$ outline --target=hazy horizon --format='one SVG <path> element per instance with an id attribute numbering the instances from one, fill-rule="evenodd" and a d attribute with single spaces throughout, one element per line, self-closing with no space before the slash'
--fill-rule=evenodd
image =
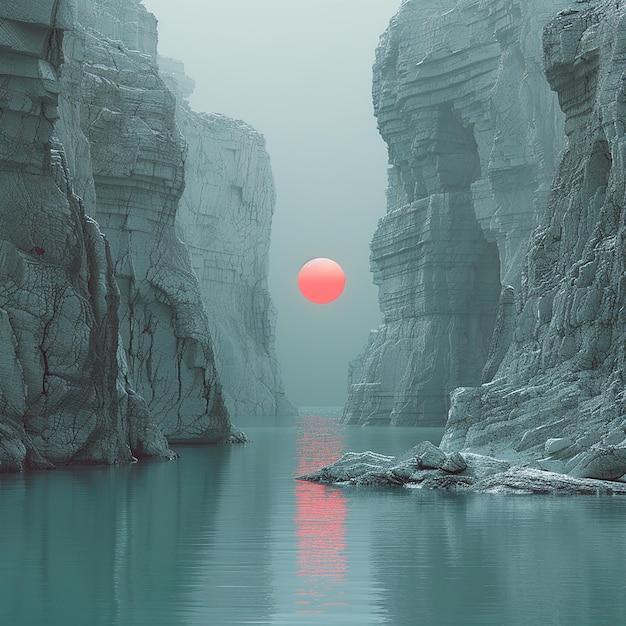
<path id="1" fill-rule="evenodd" d="M 379 326 L 381 317 L 369 267 L 369 244 L 379 218 L 386 214 L 387 148 L 378 134 L 371 101 L 371 70 L 377 41 L 400 4 L 400 0 L 319 0 L 315 2 L 288 0 L 239 0 L 198 2 L 194 0 L 142 0 L 159 21 L 159 54 L 180 59 L 197 86 L 189 101 L 194 110 L 217 112 L 246 121 L 265 136 L 274 174 L 277 194 L 270 257 L 269 286 L 277 311 L 276 348 L 287 395 L 297 405 L 340 405 L 345 402 L 348 362 L 362 351 L 371 329 Z M 330 305 L 315 305 L 305 300 L 297 289 L 297 274 L 303 263 L 316 256 L 330 257 L 342 265 L 347 279 L 344 294 Z"/>

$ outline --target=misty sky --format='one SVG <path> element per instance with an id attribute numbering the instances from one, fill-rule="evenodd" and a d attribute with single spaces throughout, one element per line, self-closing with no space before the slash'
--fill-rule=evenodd
<path id="1" fill-rule="evenodd" d="M 195 110 L 223 113 L 252 124 L 266 139 L 278 194 L 273 224 L 269 284 L 278 313 L 276 347 L 288 396 L 296 405 L 339 405 L 345 403 L 348 361 L 362 351 L 370 330 L 381 323 L 376 291 L 369 269 L 369 243 L 379 218 L 384 216 L 387 160 L 386 146 L 378 134 L 371 104 L 371 68 L 377 41 L 400 4 L 400 0 L 143 0 L 144 5 L 159 18 L 159 53 L 181 59 L 197 87 L 190 101 Z M 346 273 L 346 288 L 340 299 L 326 306 L 306 302 L 297 289 L 297 274 L 303 263 L 315 256 L 328 256 L 342 265 Z"/>

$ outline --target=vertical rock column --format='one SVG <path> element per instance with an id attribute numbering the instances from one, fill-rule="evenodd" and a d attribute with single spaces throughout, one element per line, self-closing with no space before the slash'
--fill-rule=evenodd
<path id="1" fill-rule="evenodd" d="M 384 324 L 372 335 L 359 363 L 351 365 L 361 380 L 352 380 L 343 419 L 351 423 L 389 423 L 395 425 L 444 425 L 449 407 L 449 394 L 455 387 L 479 384 L 484 372 L 491 374 L 509 339 L 510 324 L 499 324 L 498 345 L 491 345 L 497 309 L 508 310 L 512 290 L 519 288 L 523 257 L 520 252 L 545 201 L 556 150 L 554 138 L 559 132 L 539 133 L 545 126 L 559 128 L 558 107 L 544 81 L 541 70 L 541 41 L 533 33 L 541 16 L 551 9 L 538 2 L 523 3 L 512 0 L 484 2 L 429 2 L 405 1 L 381 39 L 374 67 L 373 98 L 379 129 L 388 146 L 390 165 L 387 215 L 381 219 L 371 244 L 371 261 Z"/>
<path id="2" fill-rule="evenodd" d="M 175 234 L 175 218 L 184 184 L 184 162 L 187 150 L 174 121 L 175 99 L 158 75 L 156 64 L 156 23 L 153 17 L 135 0 L 120 4 L 118 0 L 98 0 L 92 5 L 84 5 L 81 17 L 85 54 L 82 85 L 81 126 L 90 145 L 98 220 L 111 242 L 111 250 L 121 294 L 120 327 L 128 363 L 128 378 L 133 388 L 145 399 L 150 414 L 170 441 L 219 441 L 231 436 L 231 427 L 215 365 L 209 324 L 187 248 Z"/>
<path id="3" fill-rule="evenodd" d="M 246 123 L 218 114 L 195 113 L 185 100 L 193 91 L 193 81 L 185 75 L 182 62 L 161 57 L 159 64 L 163 77 L 177 97 L 176 119 L 188 146 L 185 164 L 185 187 L 176 216 L 177 231 L 189 247 L 193 267 L 198 278 L 214 341 L 216 362 L 227 407 L 231 415 L 293 415 L 296 409 L 285 397 L 274 346 L 276 315 L 267 284 L 272 217 L 275 201 L 274 182 L 263 136 Z"/>
<path id="4" fill-rule="evenodd" d="M 555 176 L 548 207 L 530 241 L 514 323 L 513 340 L 492 381 L 479 387 L 455 390 L 442 447 L 450 450 L 462 448 L 536 461 L 541 466 L 585 477 L 616 478 L 626 473 L 626 406 L 624 388 L 625 305 L 625 265 L 626 143 L 626 7 L 609 1 L 587 9 L 563 11 L 546 26 L 544 33 L 545 72 L 565 114 L 568 145 Z"/>
<path id="5" fill-rule="evenodd" d="M 76 23 L 71 3 L 45 0 L 35 3 L 13 3 L 0 7 L 0 295 L 0 472 L 76 462 L 89 463 L 128 462 L 132 459 L 124 390 L 118 387 L 117 343 L 118 339 L 117 309 L 119 297 L 107 244 L 94 221 L 86 216 L 81 199 L 75 194 L 63 147 L 53 135 L 58 116 L 58 98 L 61 87 L 57 74 L 62 62 L 63 32 Z M 169 452 L 161 436 L 161 445 L 153 453 L 164 456 Z"/>

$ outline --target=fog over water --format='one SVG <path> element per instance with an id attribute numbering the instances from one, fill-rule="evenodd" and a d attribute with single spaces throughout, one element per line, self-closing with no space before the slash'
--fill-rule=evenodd
<path id="1" fill-rule="evenodd" d="M 289 398 L 298 405 L 339 405 L 345 401 L 348 361 L 360 353 L 370 330 L 380 324 L 377 294 L 369 269 L 369 243 L 378 219 L 384 215 L 387 159 L 386 146 L 378 134 L 371 104 L 371 69 L 378 40 L 401 0 L 206 0 L 143 0 L 144 5 L 159 18 L 159 53 L 181 59 L 197 86 L 190 103 L 195 110 L 217 112 L 245 120 L 266 136 L 277 190 L 277 203 L 273 226 L 269 284 L 278 312 L 276 348 Z M 297 272 L 304 263 L 315 256 L 328 256 L 342 265 L 346 273 L 346 288 L 339 300 L 326 306 L 306 302 L 297 289 Z"/>

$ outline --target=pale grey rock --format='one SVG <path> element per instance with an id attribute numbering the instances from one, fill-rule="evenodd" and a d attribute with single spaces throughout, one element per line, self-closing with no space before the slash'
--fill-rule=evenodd
<path id="1" fill-rule="evenodd" d="M 565 115 L 566 144 L 547 199 L 543 182 L 535 188 L 533 203 L 511 202 L 511 208 L 532 207 L 537 220 L 524 258 L 522 237 L 515 254 L 508 253 L 497 236 L 502 282 L 513 286 L 503 291 L 490 349 L 480 385 L 454 388 L 441 448 L 447 453 L 461 452 L 469 467 L 459 475 L 471 480 L 464 488 L 476 491 L 544 493 L 622 493 L 626 466 L 625 319 L 626 268 L 624 208 L 626 192 L 626 6 L 612 1 L 560 13 L 548 22 L 543 32 L 544 71 Z M 416 67 L 399 61 L 410 57 L 413 41 L 429 43 L 447 35 L 432 26 L 439 20 L 449 26 L 458 11 L 491 9 L 496 17 L 504 2 L 452 3 L 438 8 L 422 2 L 424 26 L 417 22 L 417 3 L 405 1 L 381 48 L 389 51 L 388 84 L 374 90 L 388 106 L 386 110 L 396 115 L 389 131 L 390 156 L 405 155 L 403 175 L 391 185 L 391 215 L 398 212 L 393 203 L 401 205 L 415 194 L 409 207 L 416 206 L 425 186 L 432 203 L 439 160 L 427 172 L 423 166 L 431 157 L 424 155 L 421 162 L 413 160 L 422 137 L 433 145 L 430 134 L 410 135 L 406 129 L 419 129 L 422 122 L 411 102 L 422 97 L 411 92 L 411 78 Z M 362 364 L 356 367 L 383 398 L 394 394 L 394 359 L 385 352 L 386 341 L 394 339 L 387 323 L 371 341 Z M 516 42 L 515 27 L 526 16 L 540 24 L 550 6 L 512 2 L 505 5 L 518 13 L 510 16 L 506 42 Z M 477 192 L 490 203 L 495 195 L 492 175 L 488 176 L 492 194 L 483 179 L 472 183 L 474 209 L 483 230 L 487 233 Z M 526 145 L 521 135 L 504 131 L 493 143 L 494 149 L 507 144 L 513 153 Z M 497 71 L 503 85 L 519 86 L 525 83 L 504 60 Z M 534 152 L 535 156 L 546 148 L 539 162 L 546 173 L 551 170 L 548 143 Z M 409 225 L 391 229 L 389 237 L 408 241 Z M 553 146 L 559 145 L 557 118 L 541 110 L 555 132 Z M 411 271 L 405 268 L 397 273 L 396 284 L 410 284 Z M 452 68 L 446 77 L 453 94 L 461 93 Z M 417 64 L 451 58 L 444 49 Z M 437 469 L 431 482 L 420 470 L 414 480 L 437 486 Z M 403 255 L 410 254 L 414 244 L 397 247 Z M 516 57 L 519 63 L 530 48 L 521 47 Z M 525 124 L 528 118 L 519 115 L 509 118 Z M 402 115 L 412 111 L 416 114 L 405 122 Z M 499 463 L 509 464 L 508 469 L 496 470 Z M 546 140 L 546 126 L 537 134 Z M 386 260 L 395 257 L 391 245 Z M 464 31 L 462 23 L 451 33 Z M 402 86 L 403 98 L 395 97 Z M 383 288 L 381 302 L 387 297 Z"/>
<path id="2" fill-rule="evenodd" d="M 563 143 L 563 114 L 543 75 L 541 29 L 548 19 L 567 4 L 566 0 L 491 1 L 455 0 L 405 0 L 382 37 L 374 68 L 373 98 L 379 129 L 388 146 L 390 165 L 387 215 L 381 219 L 371 245 L 371 263 L 384 323 L 370 338 L 362 357 L 352 367 L 350 391 L 343 418 L 349 423 L 408 425 L 444 425 L 450 405 L 449 394 L 457 387 L 474 387 L 493 378 L 515 334 L 515 293 L 521 289 L 521 275 L 529 234 L 545 208 L 558 153 Z"/>
<path id="3" fill-rule="evenodd" d="M 421 471 L 417 462 L 415 459 L 410 459 L 401 461 L 393 465 L 389 471 L 390 471 L 392 475 L 402 482 L 408 482 L 416 473 Z"/>
<path id="4" fill-rule="evenodd" d="M 559 438 L 551 438 L 547 439 L 544 448 L 546 454 L 551 457 L 557 457 L 562 454 L 565 454 L 567 450 L 571 448 L 575 445 L 574 441 L 570 438 L 566 437 L 561 437 Z"/>
<path id="5" fill-rule="evenodd" d="M 109 246 L 95 222 L 86 215 L 84 201 L 76 194 L 65 150 L 54 133 L 59 114 L 60 68 L 63 61 L 63 42 L 69 28 L 76 24 L 75 5 L 68 1 L 36 0 L 27 3 L 5 2 L 0 7 L 0 368 L 0 472 L 47 467 L 72 463 L 116 463 L 133 461 L 132 445 L 138 449 L 149 446 L 148 455 L 169 458 L 173 456 L 164 439 L 141 432 L 129 439 L 133 416 L 127 405 L 128 394 L 119 372 L 117 357 L 119 325 L 118 310 L 120 293 L 114 278 Z"/>
<path id="6" fill-rule="evenodd" d="M 446 454 L 429 441 L 424 441 L 417 445 L 414 449 L 415 458 L 420 469 L 431 469 L 442 468 L 442 467 L 446 461 Z"/>
<path id="7" fill-rule="evenodd" d="M 471 490 L 476 492 L 489 493 L 549 494 L 556 495 L 626 495 L 626 485 L 611 481 L 575 478 L 571 476 L 553 472 L 530 468 L 514 468 L 507 471 L 493 475 L 471 485 Z"/>
<path id="8" fill-rule="evenodd" d="M 244 122 L 215 113 L 197 113 L 191 109 L 186 99 L 193 92 L 194 82 L 186 76 L 182 62 L 161 57 L 159 63 L 161 75 L 176 96 L 176 121 L 188 146 L 185 161 L 185 188 L 176 213 L 176 231 L 189 248 L 193 268 L 199 280 L 201 295 L 209 317 L 215 357 L 226 405 L 231 416 L 244 415 L 293 415 L 298 411 L 286 398 L 274 348 L 276 312 L 267 286 L 272 217 L 275 203 L 274 183 L 264 137 Z"/>
<path id="9" fill-rule="evenodd" d="M 626 474 L 626 447 L 609 446 L 605 447 L 593 447 L 572 458 L 567 468 L 569 475 L 580 478 L 595 478 L 607 480 L 616 480 Z"/>
<path id="10" fill-rule="evenodd" d="M 184 442 L 245 441 L 245 435 L 230 422 L 216 366 L 207 310 L 188 250 L 175 229 L 184 183 L 184 164 L 189 151 L 175 120 L 175 98 L 158 74 L 156 20 L 138 0 L 34 0 L 28 3 L 4 2 L 0 8 L 0 396 L 0 471 L 78 463 L 121 463 L 144 457 L 176 458 L 166 440 Z M 260 136 L 241 124 L 242 157 L 233 168 L 220 170 L 225 187 L 243 180 L 241 219 L 260 219 L 259 252 L 243 259 L 251 266 L 244 278 L 257 284 L 238 300 L 238 314 L 253 331 L 257 363 L 243 376 L 254 375 L 256 386 L 245 400 L 260 411 L 285 412 L 293 408 L 284 398 L 273 356 L 273 313 L 265 281 L 273 192 L 268 161 Z M 233 129 L 226 124 L 213 138 L 218 144 L 226 131 L 233 142 Z M 221 207 L 220 220 L 233 219 L 230 206 Z M 221 145 L 213 151 L 227 160 L 229 147 Z M 226 315 L 228 311 L 214 309 L 210 315 Z M 251 348 L 242 358 L 255 356 Z"/>
<path id="11" fill-rule="evenodd" d="M 455 474 L 463 472 L 467 467 L 467 463 L 462 455 L 458 452 L 455 452 L 446 456 L 445 461 L 441 464 L 440 469 L 446 472 Z"/>
<path id="12" fill-rule="evenodd" d="M 511 467 L 511 463 L 505 460 L 489 456 L 467 452 L 462 455 L 467 464 L 467 468 L 464 473 L 467 476 L 480 480 L 490 476 L 508 471 Z"/>
<path id="13" fill-rule="evenodd" d="M 362 453 L 349 452 L 342 456 L 338 461 L 315 472 L 299 478 L 306 480 L 325 483 L 348 482 L 356 484 L 362 480 L 374 482 L 369 479 L 373 476 L 378 477 L 378 482 L 385 484 L 393 482 L 395 477 L 392 472 L 392 468 L 396 459 L 392 456 L 387 456 L 367 451 Z"/>
<path id="14" fill-rule="evenodd" d="M 544 470 L 559 473 L 565 473 L 565 463 L 558 459 L 551 457 L 547 457 L 542 459 L 538 459 L 536 462 L 537 468 Z"/>
<path id="15" fill-rule="evenodd" d="M 513 466 L 499 459 L 468 453 L 467 471 L 457 474 L 451 474 L 439 469 L 417 469 L 407 460 L 394 465 L 395 458 L 369 452 L 359 453 L 348 453 L 335 463 L 297 479 L 328 484 L 370 486 L 403 486 L 408 488 L 449 489 L 478 493 L 559 494 L 564 495 L 585 494 L 589 495 L 612 494 L 626 495 L 626 484 L 620 482 L 573 476 L 531 467 Z"/>
<path id="16" fill-rule="evenodd" d="M 63 79 L 60 136 L 75 154 L 88 157 L 75 165 L 77 185 L 85 198 L 94 198 L 96 219 L 109 240 L 117 284 L 120 290 L 120 332 L 127 363 L 125 376 L 128 385 L 144 401 L 151 420 L 170 442 L 211 442 L 229 439 L 232 429 L 216 370 L 210 326 L 188 250 L 176 234 L 175 221 L 184 185 L 184 169 L 187 147 L 175 122 L 175 98 L 158 74 L 156 50 L 156 21 L 137 0 L 84 0 L 79 3 L 78 24 L 68 41 Z M 143 407 L 134 412 L 143 416 Z"/>
<path id="17" fill-rule="evenodd" d="M 539 426 L 531 428 L 525 431 L 520 441 L 514 449 L 518 452 L 533 448 L 542 443 L 545 442 L 544 449 L 550 436 L 558 433 L 565 423 L 565 420 L 562 419 L 550 424 L 543 424 Z M 544 393 L 548 391 L 547 388 Z"/>
<path id="18" fill-rule="evenodd" d="M 624 390 L 624 320 L 625 232 L 623 207 L 626 201 L 626 90 L 624 79 L 626 68 L 625 41 L 626 7 L 613 3 L 601 3 L 555 17 L 544 29 L 545 73 L 566 115 L 567 148 L 557 171 L 547 209 L 531 239 L 518 298 L 513 340 L 491 383 L 455 391 L 441 448 L 448 451 L 463 450 L 480 451 L 547 467 L 546 454 L 561 468 L 576 477 L 619 478 L 624 472 L 624 433 L 626 406 Z"/>

